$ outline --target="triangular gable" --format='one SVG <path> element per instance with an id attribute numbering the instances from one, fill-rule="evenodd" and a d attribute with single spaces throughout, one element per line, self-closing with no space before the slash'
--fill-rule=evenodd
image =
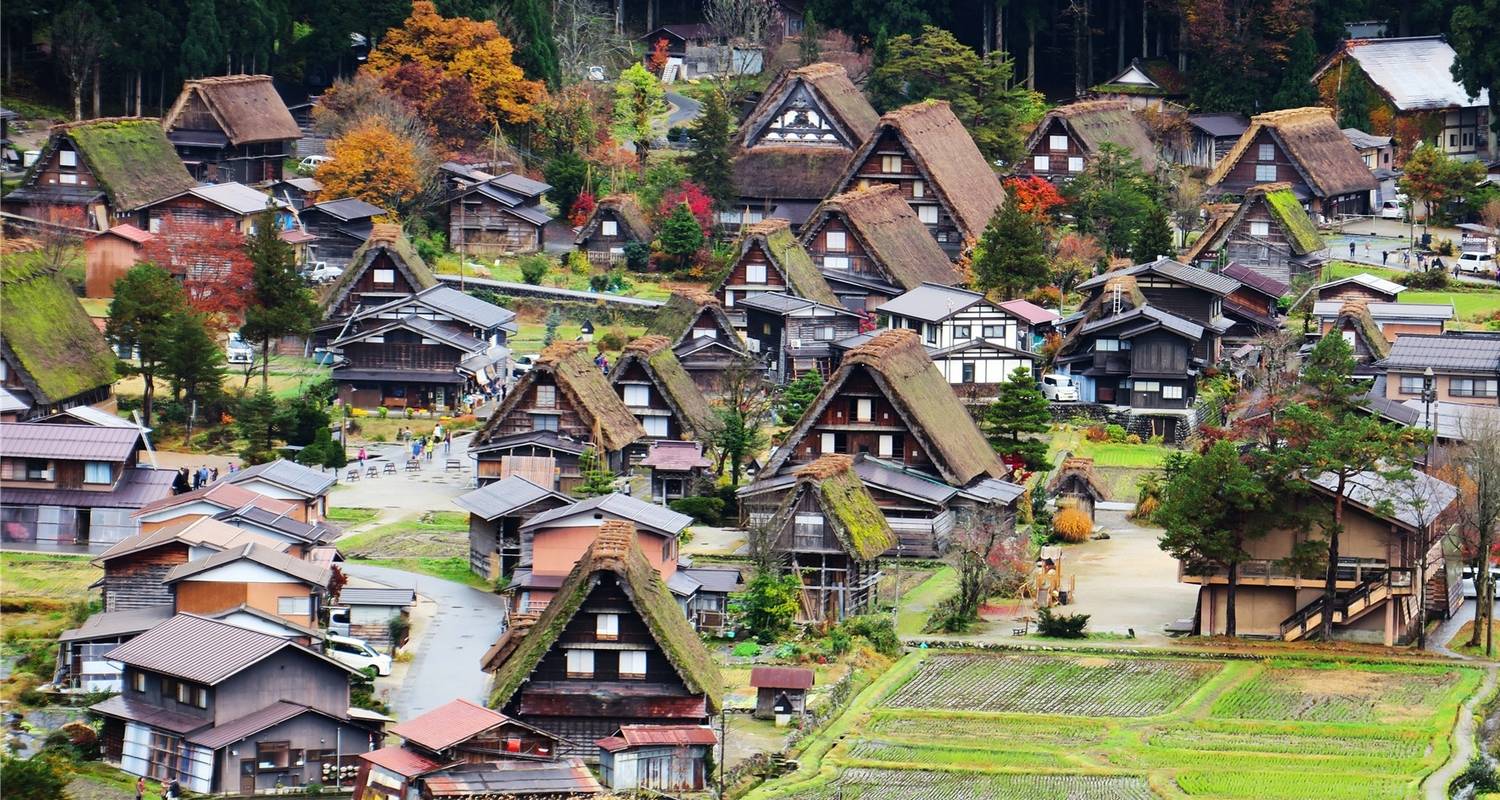
<path id="1" fill-rule="evenodd" d="M 197 185 L 197 181 L 189 174 L 161 127 L 160 120 L 153 118 L 102 118 L 54 126 L 40 153 L 23 180 L 23 186 L 40 186 L 38 180 L 61 140 L 66 138 L 117 214 L 135 210 L 165 197 L 185 191 Z"/>
<path id="2" fill-rule="evenodd" d="M 350 264 L 340 276 L 329 296 L 326 307 L 325 318 L 331 318 L 344 303 L 362 276 L 373 268 L 380 254 L 386 254 L 395 270 L 403 276 L 412 289 L 412 294 L 439 284 L 436 277 L 422 260 L 397 224 L 375 224 L 365 242 L 358 247 L 351 257 Z"/>
<path id="3" fill-rule="evenodd" d="M 1025 141 L 1025 150 L 1034 152 L 1055 122 L 1061 124 L 1069 137 L 1086 153 L 1095 154 L 1106 142 L 1123 148 L 1133 157 L 1139 159 L 1148 173 L 1154 169 L 1158 159 L 1156 146 L 1146 126 L 1127 101 L 1120 99 L 1097 99 L 1072 103 L 1049 110 Z"/>
<path id="4" fill-rule="evenodd" d="M 611 195 L 600 199 L 593 211 L 580 229 L 575 239 L 575 244 L 581 244 L 596 232 L 601 222 L 608 218 L 613 218 L 619 223 L 624 233 L 628 234 L 631 240 L 639 242 L 649 242 L 654 236 L 645 215 L 633 195 Z"/>
<path id="5" fill-rule="evenodd" d="M 271 77 L 267 75 L 229 75 L 189 80 L 164 119 L 163 126 L 168 131 L 178 128 L 179 117 L 192 105 L 194 110 L 207 111 L 230 143 L 236 146 L 248 144 L 296 139 L 301 136 L 301 130 L 274 88 Z"/>
<path id="6" fill-rule="evenodd" d="M 1140 86 L 1156 88 L 1162 88 L 1136 64 L 1132 63 L 1125 70 L 1106 82 L 1106 86 L 1112 84 L 1119 84 L 1133 86 Z"/>
<path id="7" fill-rule="evenodd" d="M 747 235 L 741 242 L 739 257 L 731 267 L 731 272 L 753 249 L 758 248 L 764 254 L 769 265 L 780 274 L 793 295 L 828 305 L 838 306 L 840 302 L 805 249 L 792 233 L 787 220 L 769 219 L 749 227 Z"/>
<path id="8" fill-rule="evenodd" d="M 810 493 L 828 521 L 836 539 L 850 557 L 858 561 L 872 561 L 896 545 L 896 537 L 883 513 L 854 470 L 852 459 L 842 455 L 825 455 L 797 470 L 797 483 L 773 517 L 772 528 L 780 531 L 804 494 Z"/>
<path id="9" fill-rule="evenodd" d="M 1343 134 L 1328 108 L 1304 107 L 1269 112 L 1252 116 L 1250 125 L 1205 181 L 1205 185 L 1211 188 L 1217 187 L 1229 179 L 1235 167 L 1251 154 L 1251 148 L 1261 131 L 1267 131 L 1275 144 L 1291 163 L 1308 187 L 1321 198 L 1377 189 L 1379 184 L 1359 153 Z"/>
<path id="10" fill-rule="evenodd" d="M 683 368 L 667 339 L 661 336 L 645 336 L 633 341 L 626 346 L 610 375 L 610 385 L 617 385 L 633 366 L 638 366 L 670 407 L 683 430 L 688 431 L 701 442 L 709 442 L 713 434 L 723 426 L 719 418 L 700 389 Z"/>
<path id="11" fill-rule="evenodd" d="M 498 432 L 503 421 L 518 409 L 520 401 L 543 374 L 551 377 L 559 390 L 600 440 L 597 444 L 609 452 L 617 451 L 647 435 L 639 422 L 626 406 L 600 370 L 587 355 L 586 346 L 580 342 L 557 342 L 545 349 L 536 363 L 514 386 L 475 438 L 474 445 L 482 445 L 502 435 Z"/>
<path id="12" fill-rule="evenodd" d="M 891 284 L 903 289 L 913 289 L 925 282 L 953 285 L 960 281 L 952 263 L 902 196 L 898 186 L 884 184 L 838 194 L 825 200 L 808 220 L 798 239 L 805 245 L 816 236 L 832 217 L 839 217 L 880 272 Z"/>
<path id="13" fill-rule="evenodd" d="M 647 329 L 647 334 L 665 336 L 675 348 L 693 338 L 692 333 L 696 328 L 711 327 L 716 329 L 727 344 L 738 348 L 740 341 L 739 337 L 718 299 L 710 293 L 691 289 L 677 289 L 656 313 Z M 706 315 L 710 321 L 709 325 L 701 324 Z"/>
<path id="14" fill-rule="evenodd" d="M 878 115 L 840 65 L 825 62 L 808 65 L 784 71 L 774 79 L 735 137 L 735 144 L 748 148 L 770 145 L 840 146 L 848 150 L 859 146 L 878 122 Z M 768 135 L 777 122 L 790 124 L 789 128 Z M 806 115 L 802 120 L 796 116 L 800 113 Z"/>
<path id="15" fill-rule="evenodd" d="M 353 332 L 331 342 L 329 346 L 336 347 L 349 343 L 367 340 L 371 336 L 382 335 L 396 329 L 403 329 L 433 340 L 438 344 L 465 353 L 483 352 L 489 347 L 488 343 L 463 332 L 457 331 L 435 322 L 408 315 L 395 320 L 382 321 L 376 326 Z"/>
<path id="16" fill-rule="evenodd" d="M 530 678 L 533 671 L 552 648 L 604 574 L 612 574 L 644 622 L 658 646 L 689 691 L 704 695 L 711 712 L 719 709 L 722 681 L 715 663 L 658 572 L 642 552 L 632 523 L 622 520 L 606 520 L 601 523 L 598 534 L 533 624 L 512 626 L 486 655 L 486 666 L 495 672 L 489 706 L 502 708 Z"/>
<path id="17" fill-rule="evenodd" d="M 1003 478 L 1009 474 L 943 376 L 933 364 L 915 332 L 908 330 L 886 330 L 846 354 L 841 364 L 769 460 L 765 472 L 772 476 L 783 468 L 832 400 L 841 394 L 844 383 L 858 370 L 866 370 L 946 482 L 959 487 L 980 476 Z"/>

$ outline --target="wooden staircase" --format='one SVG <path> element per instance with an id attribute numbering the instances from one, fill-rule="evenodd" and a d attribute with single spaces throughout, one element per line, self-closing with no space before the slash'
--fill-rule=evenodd
<path id="1" fill-rule="evenodd" d="M 1344 625 L 1355 621 L 1390 598 L 1393 592 L 1389 573 L 1385 573 L 1362 582 L 1357 587 L 1338 594 L 1332 599 L 1332 621 L 1334 625 Z M 1320 596 L 1298 610 L 1280 624 L 1281 638 L 1285 641 L 1297 641 L 1315 633 L 1322 627 L 1327 604 L 1324 597 Z"/>

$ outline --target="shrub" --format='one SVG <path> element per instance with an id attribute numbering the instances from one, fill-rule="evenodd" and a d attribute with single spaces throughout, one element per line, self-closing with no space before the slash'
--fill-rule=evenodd
<path id="1" fill-rule="evenodd" d="M 1115 424 L 1110 424 L 1105 427 L 1108 440 L 1113 443 L 1124 443 L 1127 433 L 1123 426 Z"/>
<path id="2" fill-rule="evenodd" d="M 891 658 L 899 657 L 902 652 L 902 646 L 890 616 L 870 614 L 853 617 L 846 620 L 841 627 L 851 635 L 865 639 L 875 651 L 884 656 Z"/>
<path id="3" fill-rule="evenodd" d="M 1160 446 L 1164 445 L 1164 437 L 1161 435 L 1152 435 L 1147 441 L 1148 444 L 1156 446 Z"/>
<path id="4" fill-rule="evenodd" d="M 1091 442 L 1103 442 L 1109 440 L 1109 435 L 1104 426 L 1098 425 L 1091 425 L 1085 430 L 1084 434 L 1086 439 Z"/>
<path id="5" fill-rule="evenodd" d="M 1142 440 L 1139 435 L 1132 433 L 1125 437 L 1125 444 L 1137 445 L 1142 444 Z"/>
<path id="6" fill-rule="evenodd" d="M 393 648 L 399 647 L 405 643 L 409 634 L 411 625 L 408 617 L 401 614 L 395 614 L 387 622 L 388 633 L 393 644 Z"/>
<path id="7" fill-rule="evenodd" d="M 627 335 L 623 328 L 617 327 L 612 327 L 601 334 L 596 335 L 595 341 L 597 348 L 600 352 L 622 350 L 627 342 Z"/>
<path id="8" fill-rule="evenodd" d="M 830 631 L 826 641 L 826 650 L 829 655 L 837 657 L 849 651 L 852 644 L 852 639 L 849 633 L 845 631 L 843 627 L 836 627 Z"/>
<path id="9" fill-rule="evenodd" d="M 521 258 L 518 265 L 525 283 L 533 285 L 539 285 L 549 269 L 549 262 L 545 256 L 537 255 L 530 255 Z"/>
<path id="10" fill-rule="evenodd" d="M 563 258 L 563 263 L 572 274 L 579 275 L 588 275 L 592 268 L 592 265 L 587 256 L 583 251 L 575 250 L 566 254 Z"/>
<path id="11" fill-rule="evenodd" d="M 770 644 L 790 630 L 798 610 L 802 587 L 801 579 L 796 573 L 780 576 L 767 572 L 760 572 L 750 581 L 745 592 L 732 596 L 731 606 L 739 613 L 755 639 L 763 644 Z"/>
<path id="12" fill-rule="evenodd" d="M 685 497 L 670 502 L 669 507 L 673 510 L 693 517 L 696 522 L 706 525 L 717 526 L 722 521 L 723 501 L 716 497 Z"/>
<path id="13" fill-rule="evenodd" d="M 1413 271 L 1403 276 L 1402 283 L 1412 289 L 1435 290 L 1447 288 L 1451 282 L 1448 273 L 1442 269 L 1427 269 L 1429 270 Z"/>
<path id="14" fill-rule="evenodd" d="M 744 641 L 733 646 L 732 655 L 743 658 L 745 657 L 752 658 L 759 655 L 762 646 L 752 641 Z"/>
<path id="15" fill-rule="evenodd" d="M 1087 541 L 1093 530 L 1093 523 L 1088 514 L 1076 508 L 1067 508 L 1057 513 L 1053 519 L 1053 529 L 1057 537 L 1065 542 L 1076 543 Z"/>
<path id="16" fill-rule="evenodd" d="M 650 246 L 641 242 L 630 242 L 623 246 L 623 253 L 626 266 L 630 270 L 639 272 L 644 271 L 648 268 L 651 254 Z"/>
<path id="17" fill-rule="evenodd" d="M 1443 256 L 1453 256 L 1457 255 L 1457 249 L 1454 242 L 1451 238 L 1442 238 L 1434 241 L 1432 245 L 1433 250 Z"/>
<path id="18" fill-rule="evenodd" d="M 5 757 L 0 763 L 0 784 L 4 784 L 7 800 L 51 800 L 64 796 L 64 788 L 69 778 L 69 771 L 63 759 L 55 757 L 38 756 L 28 759 Z"/>
<path id="19" fill-rule="evenodd" d="M 1046 286 L 1037 288 L 1028 293 L 1024 299 L 1034 304 L 1047 308 L 1056 309 L 1061 303 L 1061 292 L 1059 288 L 1052 286 Z"/>
<path id="20" fill-rule="evenodd" d="M 1090 618 L 1089 614 L 1054 614 L 1051 609 L 1043 608 L 1038 610 L 1036 625 L 1038 634 L 1047 637 L 1076 639 L 1086 637 L 1085 629 Z"/>

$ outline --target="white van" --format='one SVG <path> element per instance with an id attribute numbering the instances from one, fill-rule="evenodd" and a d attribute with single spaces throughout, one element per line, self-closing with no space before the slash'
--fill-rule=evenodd
<path id="1" fill-rule="evenodd" d="M 1047 374 L 1042 377 L 1041 387 L 1044 397 L 1050 401 L 1059 402 L 1076 402 L 1079 398 L 1078 385 L 1072 381 L 1071 376 L 1059 374 Z"/>
<path id="2" fill-rule="evenodd" d="M 392 668 L 392 656 L 381 654 L 363 640 L 350 637 L 332 635 L 327 637 L 327 655 L 337 661 L 358 670 L 363 670 L 367 667 L 374 667 L 378 676 L 389 676 Z"/>
<path id="3" fill-rule="evenodd" d="M 1489 276 L 1494 276 L 1496 272 L 1496 263 L 1494 255 L 1482 252 L 1463 252 L 1456 261 L 1456 269 L 1461 272 Z"/>
<path id="4" fill-rule="evenodd" d="M 254 359 L 254 348 L 237 332 L 231 332 L 228 336 L 226 351 L 227 361 L 231 364 L 252 364 Z"/>

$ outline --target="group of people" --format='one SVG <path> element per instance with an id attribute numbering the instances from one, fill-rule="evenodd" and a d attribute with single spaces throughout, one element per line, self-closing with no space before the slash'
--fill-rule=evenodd
<path id="1" fill-rule="evenodd" d="M 219 468 L 206 465 L 201 465 L 198 469 L 190 471 L 188 467 L 180 467 L 172 485 L 173 494 L 181 494 L 196 490 L 215 482 L 219 477 Z M 227 468 L 230 475 L 237 471 L 237 464 L 231 461 Z"/>
<path id="2" fill-rule="evenodd" d="M 1415 253 L 1410 249 L 1400 250 L 1402 264 L 1404 268 L 1411 269 L 1415 257 L 1415 271 L 1437 270 L 1444 271 L 1448 268 L 1442 261 L 1440 256 L 1434 255 L 1429 259 L 1421 253 Z M 1392 250 L 1381 250 L 1381 265 L 1388 265 Z M 1352 241 L 1348 245 L 1349 257 L 1353 260 L 1356 256 L 1356 243 Z M 1453 277 L 1459 277 L 1460 271 L 1456 261 L 1453 268 Z M 1363 247 L 1367 260 L 1369 257 L 1370 243 L 1366 242 Z"/>
<path id="3" fill-rule="evenodd" d="M 452 439 L 452 429 L 445 429 L 440 422 L 435 425 L 431 435 L 416 435 L 408 428 L 402 428 L 398 434 L 398 441 L 410 441 L 411 458 L 415 459 L 424 458 L 428 461 L 432 461 L 437 445 L 441 443 L 444 449 L 444 457 L 451 455 Z M 360 452 L 360 462 L 364 462 L 365 454 L 363 447 Z"/>

